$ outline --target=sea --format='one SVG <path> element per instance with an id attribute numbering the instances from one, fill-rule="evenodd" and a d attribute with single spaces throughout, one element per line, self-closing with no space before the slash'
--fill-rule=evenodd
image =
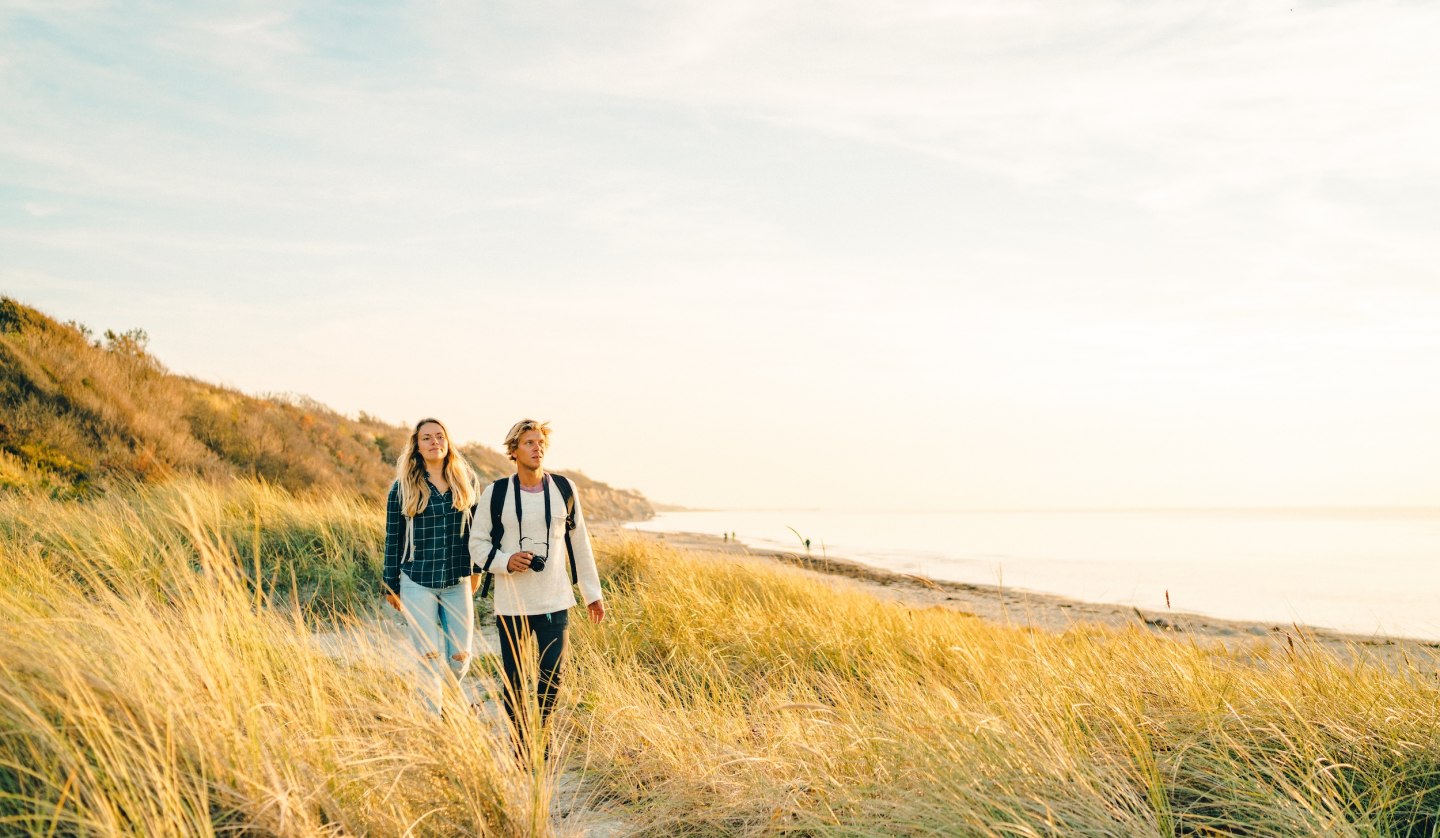
<path id="1" fill-rule="evenodd" d="M 1193 613 L 1226 619 L 1328 628 L 1361 635 L 1440 640 L 1440 509 L 1037 510 L 981 510 L 914 512 L 737 509 L 665 512 L 629 527 L 652 532 L 733 533 L 744 546 L 804 553 L 806 538 L 812 555 L 851 559 L 875 567 L 944 580 L 991 585 L 1164 612 Z"/>

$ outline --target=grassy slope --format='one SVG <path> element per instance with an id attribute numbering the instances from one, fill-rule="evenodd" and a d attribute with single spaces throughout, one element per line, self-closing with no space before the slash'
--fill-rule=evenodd
<path id="1" fill-rule="evenodd" d="M 340 491 L 377 499 L 391 482 L 394 462 L 407 430 L 363 415 L 350 420 L 309 399 L 256 398 L 164 371 L 135 335 L 107 335 L 103 342 L 94 342 L 79 327 L 60 323 L 13 300 L 0 297 L 0 489 L 40 489 L 61 497 L 88 497 L 120 482 L 157 482 L 180 474 L 257 477 L 291 490 Z M 644 518 L 653 513 L 643 496 L 575 475 L 592 518 Z M 495 450 L 470 444 L 461 449 L 484 478 L 493 478 L 512 470 L 509 461 Z"/>
<path id="2" fill-rule="evenodd" d="M 591 783 L 633 811 L 632 823 L 651 834 L 1294 835 L 1432 835 L 1440 808 L 1440 697 L 1431 660 L 1402 671 L 1338 662 L 1319 650 L 1206 649 L 1142 633 L 1080 628 L 1058 635 L 995 625 L 941 610 L 919 611 L 836 590 L 771 564 L 674 552 L 642 541 L 599 545 L 611 617 L 603 627 L 577 625 L 560 723 Z M 278 488 L 191 482 L 122 492 L 84 505 L 10 495 L 0 505 L 0 720 L 0 829 L 118 834 L 205 834 L 222 827 L 248 827 L 258 834 L 403 833 L 543 834 L 549 779 L 516 769 L 487 730 L 460 713 L 444 724 L 414 714 L 406 687 L 389 674 L 340 665 L 310 650 L 301 613 L 266 606 L 246 577 L 294 566 L 301 588 L 329 598 L 346 590 L 317 580 L 348 577 L 378 539 L 378 509 L 363 501 L 292 497 Z"/>

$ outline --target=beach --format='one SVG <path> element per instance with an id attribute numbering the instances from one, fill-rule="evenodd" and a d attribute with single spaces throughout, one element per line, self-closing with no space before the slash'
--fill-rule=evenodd
<path id="1" fill-rule="evenodd" d="M 630 530 L 623 531 L 679 549 L 718 557 L 744 555 L 781 563 L 840 587 L 860 590 L 880 599 L 897 602 L 913 608 L 944 608 L 999 624 L 1018 625 L 1055 633 L 1086 624 L 1120 628 L 1130 627 L 1189 641 L 1221 644 L 1231 651 L 1315 642 L 1345 660 L 1368 657 L 1391 666 L 1413 665 L 1434 668 L 1440 642 L 1407 638 L 1352 634 L 1328 629 L 1260 621 L 1229 620 L 1182 612 L 1146 610 L 1124 605 L 1088 602 L 1052 594 L 988 585 L 946 581 L 877 568 L 845 558 L 749 547 L 739 542 L 701 533 L 676 532 L 660 533 Z"/>

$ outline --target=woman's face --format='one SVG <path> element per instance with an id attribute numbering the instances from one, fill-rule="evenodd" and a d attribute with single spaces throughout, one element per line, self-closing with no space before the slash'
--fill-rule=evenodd
<path id="1" fill-rule="evenodd" d="M 437 462 L 443 460 L 448 452 L 448 440 L 442 427 L 437 423 L 430 422 L 421 425 L 417 432 L 417 449 L 424 460 L 431 462 Z"/>

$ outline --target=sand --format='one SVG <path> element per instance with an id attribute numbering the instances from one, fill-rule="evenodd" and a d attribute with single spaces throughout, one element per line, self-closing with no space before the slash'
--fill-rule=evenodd
<path id="1" fill-rule="evenodd" d="M 1236 650 L 1271 644 L 1290 648 L 1297 643 L 1315 642 L 1345 660 L 1373 660 L 1389 666 L 1413 666 L 1431 672 L 1440 664 L 1440 643 L 1402 638 L 1356 635 L 1300 625 L 1226 620 L 1188 613 L 1143 611 L 1132 606 L 1087 602 L 1056 595 L 996 586 L 942 581 L 876 568 L 848 559 L 753 548 L 704 533 L 655 533 L 624 530 L 628 534 L 653 539 L 680 549 L 718 555 L 741 554 L 786 564 L 837 585 L 917 608 L 942 607 L 993 622 L 1057 632 L 1082 624 L 1135 628 L 1185 641 L 1218 643 Z"/>

